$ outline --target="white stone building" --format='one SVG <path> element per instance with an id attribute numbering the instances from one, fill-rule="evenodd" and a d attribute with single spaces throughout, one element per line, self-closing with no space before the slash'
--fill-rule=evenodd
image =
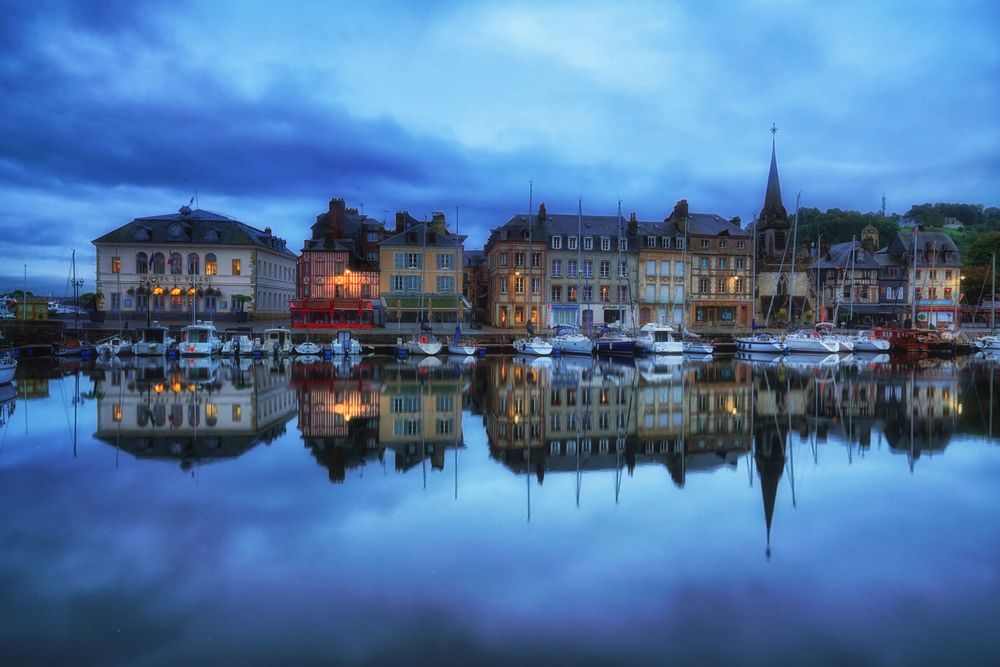
<path id="1" fill-rule="evenodd" d="M 96 251 L 96 291 L 104 295 L 100 308 L 110 317 L 141 319 L 147 316 L 158 320 L 223 319 L 242 319 L 241 313 L 253 314 L 257 319 L 282 319 L 289 316 L 288 301 L 295 297 L 297 256 L 268 228 L 260 230 L 223 215 L 182 206 L 177 213 L 138 218 L 94 240 Z"/>

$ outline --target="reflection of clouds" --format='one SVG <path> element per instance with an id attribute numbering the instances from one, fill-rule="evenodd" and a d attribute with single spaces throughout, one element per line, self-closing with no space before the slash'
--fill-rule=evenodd
<path id="1" fill-rule="evenodd" d="M 11 594 L 0 597 L 3 654 L 58 658 L 75 650 L 83 658 L 153 663 L 301 661 L 301 653 L 335 662 L 456 664 L 473 656 L 486 663 L 618 663 L 802 661 L 823 664 L 816 647 L 829 648 L 830 664 L 878 662 L 889 642 L 906 664 L 948 655 L 967 658 L 1000 610 L 992 556 L 1000 546 L 994 527 L 1000 514 L 990 496 L 1000 472 L 1000 449 L 960 440 L 913 476 L 884 448 L 873 447 L 862 463 L 822 451 L 815 465 L 802 444 L 794 448 L 799 506 L 793 510 L 785 477 L 777 490 L 774 555 L 769 563 L 762 558 L 761 491 L 742 466 L 715 469 L 679 490 L 656 467 L 637 467 L 615 500 L 613 470 L 586 474 L 578 509 L 574 475 L 553 475 L 531 486 L 532 522 L 525 522 L 526 476 L 511 474 L 490 457 L 485 430 L 466 412 L 456 501 L 450 451 L 444 472 L 429 476 L 425 490 L 418 474 L 366 474 L 365 484 L 329 485 L 293 430 L 229 463 L 199 470 L 198 484 L 179 483 L 174 467 L 122 456 L 116 470 L 113 451 L 82 436 L 77 460 L 64 447 L 38 447 L 11 431 L 7 451 L 30 451 L 30 456 L 0 459 L 0 498 L 8 508 L 0 522 L 0 580 Z M 94 433 L 96 413 L 82 409 L 80 433 Z"/>

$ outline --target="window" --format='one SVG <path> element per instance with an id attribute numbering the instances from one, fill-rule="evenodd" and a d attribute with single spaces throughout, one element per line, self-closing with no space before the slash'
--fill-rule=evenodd
<path id="1" fill-rule="evenodd" d="M 181 253 L 175 252 L 170 254 L 170 257 L 168 262 L 170 266 L 170 273 L 173 275 L 180 275 L 183 269 Z"/>
<path id="2" fill-rule="evenodd" d="M 532 253 L 531 258 L 531 268 L 541 268 L 542 264 L 541 257 L 541 253 Z"/>
<path id="3" fill-rule="evenodd" d="M 583 250 L 588 251 L 593 250 L 593 237 L 585 237 L 583 241 Z"/>
<path id="4" fill-rule="evenodd" d="M 657 243 L 657 237 L 652 235 L 646 237 L 645 242 L 645 248 L 655 248 Z"/>
<path id="5" fill-rule="evenodd" d="M 418 292 L 422 290 L 421 280 L 420 276 L 404 276 L 405 291 L 414 292 Z"/>
<path id="6" fill-rule="evenodd" d="M 628 265 L 627 260 L 622 260 L 619 264 L 619 277 L 628 277 Z"/>
<path id="7" fill-rule="evenodd" d="M 593 276 L 592 269 L 593 260 L 584 260 L 583 267 L 583 276 L 589 278 Z"/>
<path id="8" fill-rule="evenodd" d="M 851 295 L 850 289 L 850 285 L 846 284 L 842 286 L 842 295 L 844 299 L 850 299 Z"/>
<path id="9" fill-rule="evenodd" d="M 188 259 L 188 273 L 192 275 L 196 275 L 200 273 L 200 259 L 198 253 L 190 253 Z"/>
<path id="10" fill-rule="evenodd" d="M 503 267 L 507 267 L 508 265 L 508 253 L 506 252 L 501 252 L 500 255 L 500 266 Z"/>
<path id="11" fill-rule="evenodd" d="M 232 260 L 231 267 L 231 272 L 233 276 L 237 276 L 241 275 L 241 260 L 237 258 Z"/>
<path id="12" fill-rule="evenodd" d="M 515 294 L 524 294 L 524 277 L 520 276 L 515 276 Z"/>
<path id="13" fill-rule="evenodd" d="M 710 244 L 708 240 L 703 238 L 700 242 L 700 247 L 704 249 L 705 249 L 709 248 Z"/>
<path id="14" fill-rule="evenodd" d="M 577 277 L 577 269 L 578 267 L 577 260 L 568 260 L 567 265 L 567 275 L 570 277 Z"/>
<path id="15" fill-rule="evenodd" d="M 142 252 L 138 252 L 136 256 L 136 274 L 146 274 L 148 271 L 148 262 L 146 253 Z"/>
<path id="16" fill-rule="evenodd" d="M 422 269 L 422 262 L 423 256 L 419 253 L 405 253 L 404 264 L 405 268 L 414 269 Z"/>
<path id="17" fill-rule="evenodd" d="M 207 253 L 205 260 L 205 275 L 217 275 L 217 259 L 215 253 Z"/>
<path id="18" fill-rule="evenodd" d="M 619 245 L 619 250 L 623 251 L 627 251 L 627 239 L 625 238 L 620 238 L 619 240 L 618 247 Z"/>
<path id="19" fill-rule="evenodd" d="M 531 290 L 533 295 L 537 295 L 540 294 L 540 284 L 541 282 L 539 278 L 533 277 L 531 279 Z"/>
<path id="20" fill-rule="evenodd" d="M 945 273 L 945 279 L 949 281 L 952 280 L 953 274 L 952 270 L 947 270 Z"/>
<path id="21" fill-rule="evenodd" d="M 454 256 L 450 253 L 438 253 L 437 260 L 437 269 L 454 269 Z"/>
<path id="22" fill-rule="evenodd" d="M 558 285 L 553 285 L 551 288 L 551 300 L 554 302 L 558 302 L 562 300 L 562 287 Z"/>
<path id="23" fill-rule="evenodd" d="M 952 299 L 953 292 L 953 288 L 949 287 L 945 287 L 944 290 L 944 298 L 948 300 Z"/>
<path id="24" fill-rule="evenodd" d="M 737 278 L 735 281 L 735 293 L 742 293 L 744 288 L 744 278 Z"/>
<path id="25" fill-rule="evenodd" d="M 367 254 L 367 258 L 368 262 L 373 263 L 378 261 L 378 251 L 369 251 Z"/>
<path id="26" fill-rule="evenodd" d="M 646 265 L 646 276 L 650 277 L 654 277 L 656 274 L 656 264 L 655 260 L 647 260 Z"/>
<path id="27" fill-rule="evenodd" d="M 662 260 L 660 263 L 660 277 L 669 277 L 670 275 L 671 262 L 668 260 Z"/>
<path id="28" fill-rule="evenodd" d="M 921 277 L 921 271 L 920 269 L 916 269 L 915 272 L 915 277 L 918 281 Z"/>
<path id="29" fill-rule="evenodd" d="M 562 260 L 552 260 L 552 277 L 561 277 L 562 273 Z"/>
<path id="30" fill-rule="evenodd" d="M 727 269 L 728 262 L 726 257 L 717 257 L 717 263 L 718 269 L 724 270 Z M 722 243 L 720 240 L 720 244 Z"/>
<path id="31" fill-rule="evenodd" d="M 737 258 L 733 261 L 735 261 L 735 267 L 737 270 L 741 270 L 745 269 L 745 258 Z"/>
<path id="32" fill-rule="evenodd" d="M 655 301 L 655 297 L 656 287 L 654 284 L 647 284 L 645 288 L 645 301 L 650 302 Z"/>
<path id="33" fill-rule="evenodd" d="M 610 290 L 608 286 L 600 286 L 600 300 L 603 302 L 610 302 Z"/>
<path id="34" fill-rule="evenodd" d="M 370 242 L 377 242 L 378 240 L 378 233 L 374 231 L 369 231 L 367 234 L 367 241 Z"/>
<path id="35" fill-rule="evenodd" d="M 525 252 L 516 252 L 514 259 L 514 267 L 524 267 L 525 263 Z"/>
<path id="36" fill-rule="evenodd" d="M 437 293 L 452 293 L 454 290 L 454 284 L 455 280 L 453 276 L 437 276 Z"/>
<path id="37" fill-rule="evenodd" d="M 620 302 L 624 303 L 630 300 L 629 291 L 628 286 L 618 286 L 618 298 Z"/>
<path id="38" fill-rule="evenodd" d="M 507 278 L 503 277 L 498 279 L 499 285 L 499 293 L 503 295 L 507 295 Z"/>
<path id="39" fill-rule="evenodd" d="M 557 250 L 562 248 L 562 236 L 552 236 L 551 239 L 551 247 Z"/>
<path id="40" fill-rule="evenodd" d="M 699 268 L 706 270 L 710 268 L 710 259 L 707 257 L 699 257 Z"/>
<path id="41" fill-rule="evenodd" d="M 111 259 L 111 273 L 121 273 L 121 258 L 118 256 L 113 256 Z"/>
<path id="42" fill-rule="evenodd" d="M 574 286 L 569 286 L 567 289 L 567 301 L 573 302 L 577 302 L 577 288 Z"/>
<path id="43" fill-rule="evenodd" d="M 610 251 L 611 247 L 611 241 L 610 237 L 601 237 L 601 251 Z"/>
<path id="44" fill-rule="evenodd" d="M 590 303 L 593 299 L 593 287 L 588 285 L 589 286 L 584 286 L 583 295 L 583 301 Z"/>
<path id="45" fill-rule="evenodd" d="M 738 240 L 736 245 L 737 249 L 741 250 L 745 249 L 745 241 L 740 240 L 739 242 Z"/>
<path id="46" fill-rule="evenodd" d="M 722 278 L 717 280 L 717 293 L 725 294 L 727 290 L 726 280 Z"/>
<path id="47" fill-rule="evenodd" d="M 700 278 L 698 283 L 699 291 L 705 293 L 709 291 L 709 280 L 706 278 Z"/>
<path id="48" fill-rule="evenodd" d="M 677 260 L 675 263 L 675 276 L 679 278 L 685 276 L 684 269 L 685 265 L 683 261 Z"/>
<path id="49" fill-rule="evenodd" d="M 721 238 L 718 242 L 718 247 L 719 249 L 723 249 L 727 248 L 727 241 L 722 239 Z"/>
<path id="50" fill-rule="evenodd" d="M 152 255 L 152 262 L 151 271 L 152 273 L 161 275 L 165 273 L 165 269 L 166 263 L 164 254 L 157 252 Z"/>
<path id="51" fill-rule="evenodd" d="M 669 249 L 671 246 L 671 237 L 666 236 L 662 236 L 664 237 L 661 237 L 661 247 L 665 249 Z"/>
<path id="52" fill-rule="evenodd" d="M 600 263 L 600 274 L 599 274 L 601 278 L 610 278 L 610 261 L 606 260 L 601 260 Z"/>
<path id="53" fill-rule="evenodd" d="M 567 238 L 567 243 L 568 249 L 572 250 L 576 250 L 578 246 L 578 238 L 572 236 Z"/>
<path id="54" fill-rule="evenodd" d="M 116 292 L 111 293 L 111 303 L 110 301 L 111 310 L 116 312 L 121 309 L 121 294 Z"/>

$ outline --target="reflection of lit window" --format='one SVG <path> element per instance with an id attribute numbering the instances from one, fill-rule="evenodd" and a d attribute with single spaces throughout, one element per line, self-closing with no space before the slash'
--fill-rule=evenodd
<path id="1" fill-rule="evenodd" d="M 232 407 L 232 421 L 237 422 L 241 421 L 241 406 L 238 404 L 234 404 Z"/>
<path id="2" fill-rule="evenodd" d="M 122 419 L 122 407 L 119 403 L 113 406 L 113 422 L 120 422 Z"/>
<path id="3" fill-rule="evenodd" d="M 208 403 L 205 408 L 206 414 L 206 424 L 209 426 L 216 426 L 218 419 L 218 406 L 212 403 Z"/>

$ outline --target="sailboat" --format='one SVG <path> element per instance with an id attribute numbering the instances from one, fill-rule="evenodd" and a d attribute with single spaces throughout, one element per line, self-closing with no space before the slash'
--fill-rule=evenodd
<path id="1" fill-rule="evenodd" d="M 93 350 L 93 345 L 85 339 L 79 337 L 79 289 L 84 280 L 77 279 L 74 248 L 71 257 L 71 270 L 70 279 L 74 293 L 74 337 L 67 337 L 64 332 L 62 340 L 54 346 L 54 355 L 60 357 L 67 357 L 88 356 Z"/>
<path id="2" fill-rule="evenodd" d="M 537 356 L 546 356 L 551 355 L 553 348 L 552 344 L 541 337 L 534 334 L 532 322 L 532 311 L 533 291 L 531 283 L 534 279 L 529 273 L 528 279 L 529 285 L 529 297 L 526 329 L 529 336 L 516 338 L 513 342 L 513 347 L 518 354 Z M 528 245 L 528 257 L 527 266 L 533 268 L 531 259 L 532 247 L 532 208 L 533 204 L 532 187 L 529 182 L 528 235 L 527 239 Z"/>
<path id="3" fill-rule="evenodd" d="M 582 250 L 582 199 L 578 199 L 578 226 L 577 247 L 578 253 L 576 277 L 577 281 L 576 293 L 578 306 L 577 311 L 577 320 L 575 325 L 557 325 L 554 336 L 550 337 L 549 341 L 554 349 L 563 354 L 586 355 L 592 355 L 595 347 L 594 341 L 579 330 L 582 324 L 582 299 L 581 278 L 583 273 Z"/>
<path id="4" fill-rule="evenodd" d="M 10 347 L 0 350 L 0 386 L 8 384 L 12 381 L 16 372 L 17 364 L 17 360 L 14 355 Z"/>
<path id="5" fill-rule="evenodd" d="M 981 337 L 975 341 L 975 347 L 980 350 L 987 351 L 1000 351 L 1000 335 L 997 335 L 995 327 L 996 307 L 996 253 L 993 252 L 991 262 L 992 285 L 991 316 L 991 334 Z"/>
<path id="6" fill-rule="evenodd" d="M 427 234 L 427 223 L 426 220 L 423 224 L 423 241 L 422 239 L 420 294 L 418 318 L 418 330 L 405 342 L 397 338 L 397 348 L 410 355 L 421 355 L 432 356 L 437 354 L 443 349 L 443 344 L 433 335 L 430 323 L 426 321 L 420 321 L 421 317 L 425 317 L 424 303 L 425 283 L 426 246 Z"/>
<path id="7" fill-rule="evenodd" d="M 600 334 L 595 340 L 596 352 L 600 354 L 634 356 L 636 349 L 636 338 L 633 332 L 627 330 L 623 321 L 624 311 L 621 299 L 621 289 L 620 280 L 622 276 L 622 223 L 621 204 L 619 200 L 618 209 L 618 219 L 619 223 L 616 277 L 616 291 L 618 292 L 619 322 L 605 325 Z M 627 273 L 627 258 L 626 260 L 626 275 Z"/>
<path id="8" fill-rule="evenodd" d="M 468 356 L 475 356 L 478 352 L 478 343 L 475 339 L 463 337 L 461 333 L 461 328 L 459 324 L 456 328 L 453 340 L 447 344 L 448 353 L 453 355 Z"/>

